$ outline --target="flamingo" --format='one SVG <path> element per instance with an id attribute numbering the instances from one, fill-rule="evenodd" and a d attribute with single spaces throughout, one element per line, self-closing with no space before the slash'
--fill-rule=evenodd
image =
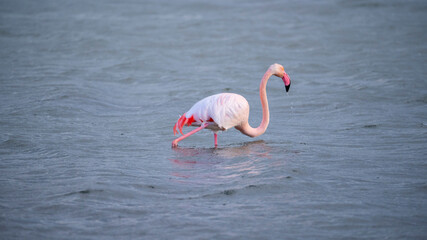
<path id="1" fill-rule="evenodd" d="M 216 148 L 218 146 L 217 131 L 224 131 L 230 128 L 234 127 L 243 134 L 252 137 L 257 137 L 265 132 L 269 123 L 269 111 L 266 90 L 266 86 L 269 79 L 272 75 L 282 78 L 285 85 L 286 92 L 288 92 L 291 84 L 290 78 L 282 65 L 275 63 L 269 67 L 261 79 L 260 88 L 260 97 L 263 113 L 261 124 L 256 128 L 251 127 L 248 122 L 249 114 L 249 105 L 246 99 L 240 95 L 232 93 L 223 93 L 212 95 L 201 100 L 195 104 L 185 113 L 179 118 L 173 128 L 174 136 L 179 132 L 183 134 L 172 142 L 172 147 L 178 147 L 178 142 L 205 128 L 213 131 L 214 135 L 214 143 Z M 185 134 L 181 131 L 185 125 L 190 126 L 196 126 L 197 128 Z"/>

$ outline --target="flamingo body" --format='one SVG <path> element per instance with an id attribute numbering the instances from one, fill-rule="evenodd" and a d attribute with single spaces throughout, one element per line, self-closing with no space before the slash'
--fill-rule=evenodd
<path id="1" fill-rule="evenodd" d="M 179 129 L 181 132 L 184 125 L 202 125 L 203 123 L 210 122 L 215 124 L 219 130 L 225 130 L 237 126 L 246 121 L 248 121 L 249 113 L 249 105 L 246 99 L 240 95 L 232 93 L 221 93 L 207 97 L 194 104 L 180 119 L 174 127 L 174 131 L 176 134 Z"/>
<path id="2" fill-rule="evenodd" d="M 264 133 L 267 128 L 269 121 L 269 114 L 267 97 L 266 92 L 266 84 L 271 75 L 274 75 L 282 78 L 285 84 L 286 90 L 288 92 L 290 85 L 290 81 L 289 77 L 285 72 L 283 66 L 276 64 L 272 64 L 262 78 L 260 88 L 260 96 L 263 109 L 263 119 L 259 127 L 253 128 L 248 124 L 249 112 L 249 105 L 246 99 L 240 95 L 232 93 L 221 93 L 207 97 L 199 101 L 195 104 L 185 113 L 177 121 L 173 128 L 174 135 L 179 132 L 184 135 L 172 141 L 172 146 L 176 147 L 178 142 L 195 133 L 205 128 L 211 129 L 214 132 L 215 146 L 217 146 L 217 131 L 224 131 L 230 128 L 234 127 L 242 133 L 251 137 L 255 137 Z M 182 130 L 185 125 L 190 126 L 199 126 L 196 129 L 186 134 L 183 134 Z"/>

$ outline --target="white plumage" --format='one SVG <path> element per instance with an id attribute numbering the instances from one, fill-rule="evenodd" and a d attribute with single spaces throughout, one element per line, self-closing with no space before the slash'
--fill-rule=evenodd
<path id="1" fill-rule="evenodd" d="M 190 110 L 185 113 L 187 118 L 193 116 L 195 122 L 197 122 L 200 126 L 203 122 L 207 122 L 211 119 L 217 124 L 219 128 L 225 129 L 225 130 L 239 125 L 243 122 L 248 121 L 249 113 L 249 105 L 246 99 L 242 96 L 237 94 L 231 93 L 222 93 L 214 95 L 204 98 L 192 106 Z"/>

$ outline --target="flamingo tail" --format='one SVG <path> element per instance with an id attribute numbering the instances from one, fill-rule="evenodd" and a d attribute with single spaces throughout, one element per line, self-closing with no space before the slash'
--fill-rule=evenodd
<path id="1" fill-rule="evenodd" d="M 189 118 L 187 118 L 185 112 L 178 120 L 174 126 L 173 129 L 174 134 L 175 136 L 178 132 L 178 131 L 183 135 L 184 135 L 182 131 L 182 130 L 185 125 L 189 126 L 195 121 L 193 116 L 192 116 Z"/>

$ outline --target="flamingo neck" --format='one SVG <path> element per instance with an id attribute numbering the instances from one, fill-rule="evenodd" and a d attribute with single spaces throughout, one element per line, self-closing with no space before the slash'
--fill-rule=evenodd
<path id="1" fill-rule="evenodd" d="M 244 134 L 251 137 L 256 137 L 263 134 L 266 130 L 268 126 L 270 117 L 269 110 L 267 95 L 266 90 L 266 86 L 269 79 L 272 75 L 272 73 L 270 69 L 268 69 L 264 75 L 261 81 L 260 86 L 260 97 L 262 108 L 263 115 L 261 123 L 257 128 L 252 128 L 249 124 L 248 122 L 247 122 L 243 124 L 238 128 L 236 128 Z"/>

